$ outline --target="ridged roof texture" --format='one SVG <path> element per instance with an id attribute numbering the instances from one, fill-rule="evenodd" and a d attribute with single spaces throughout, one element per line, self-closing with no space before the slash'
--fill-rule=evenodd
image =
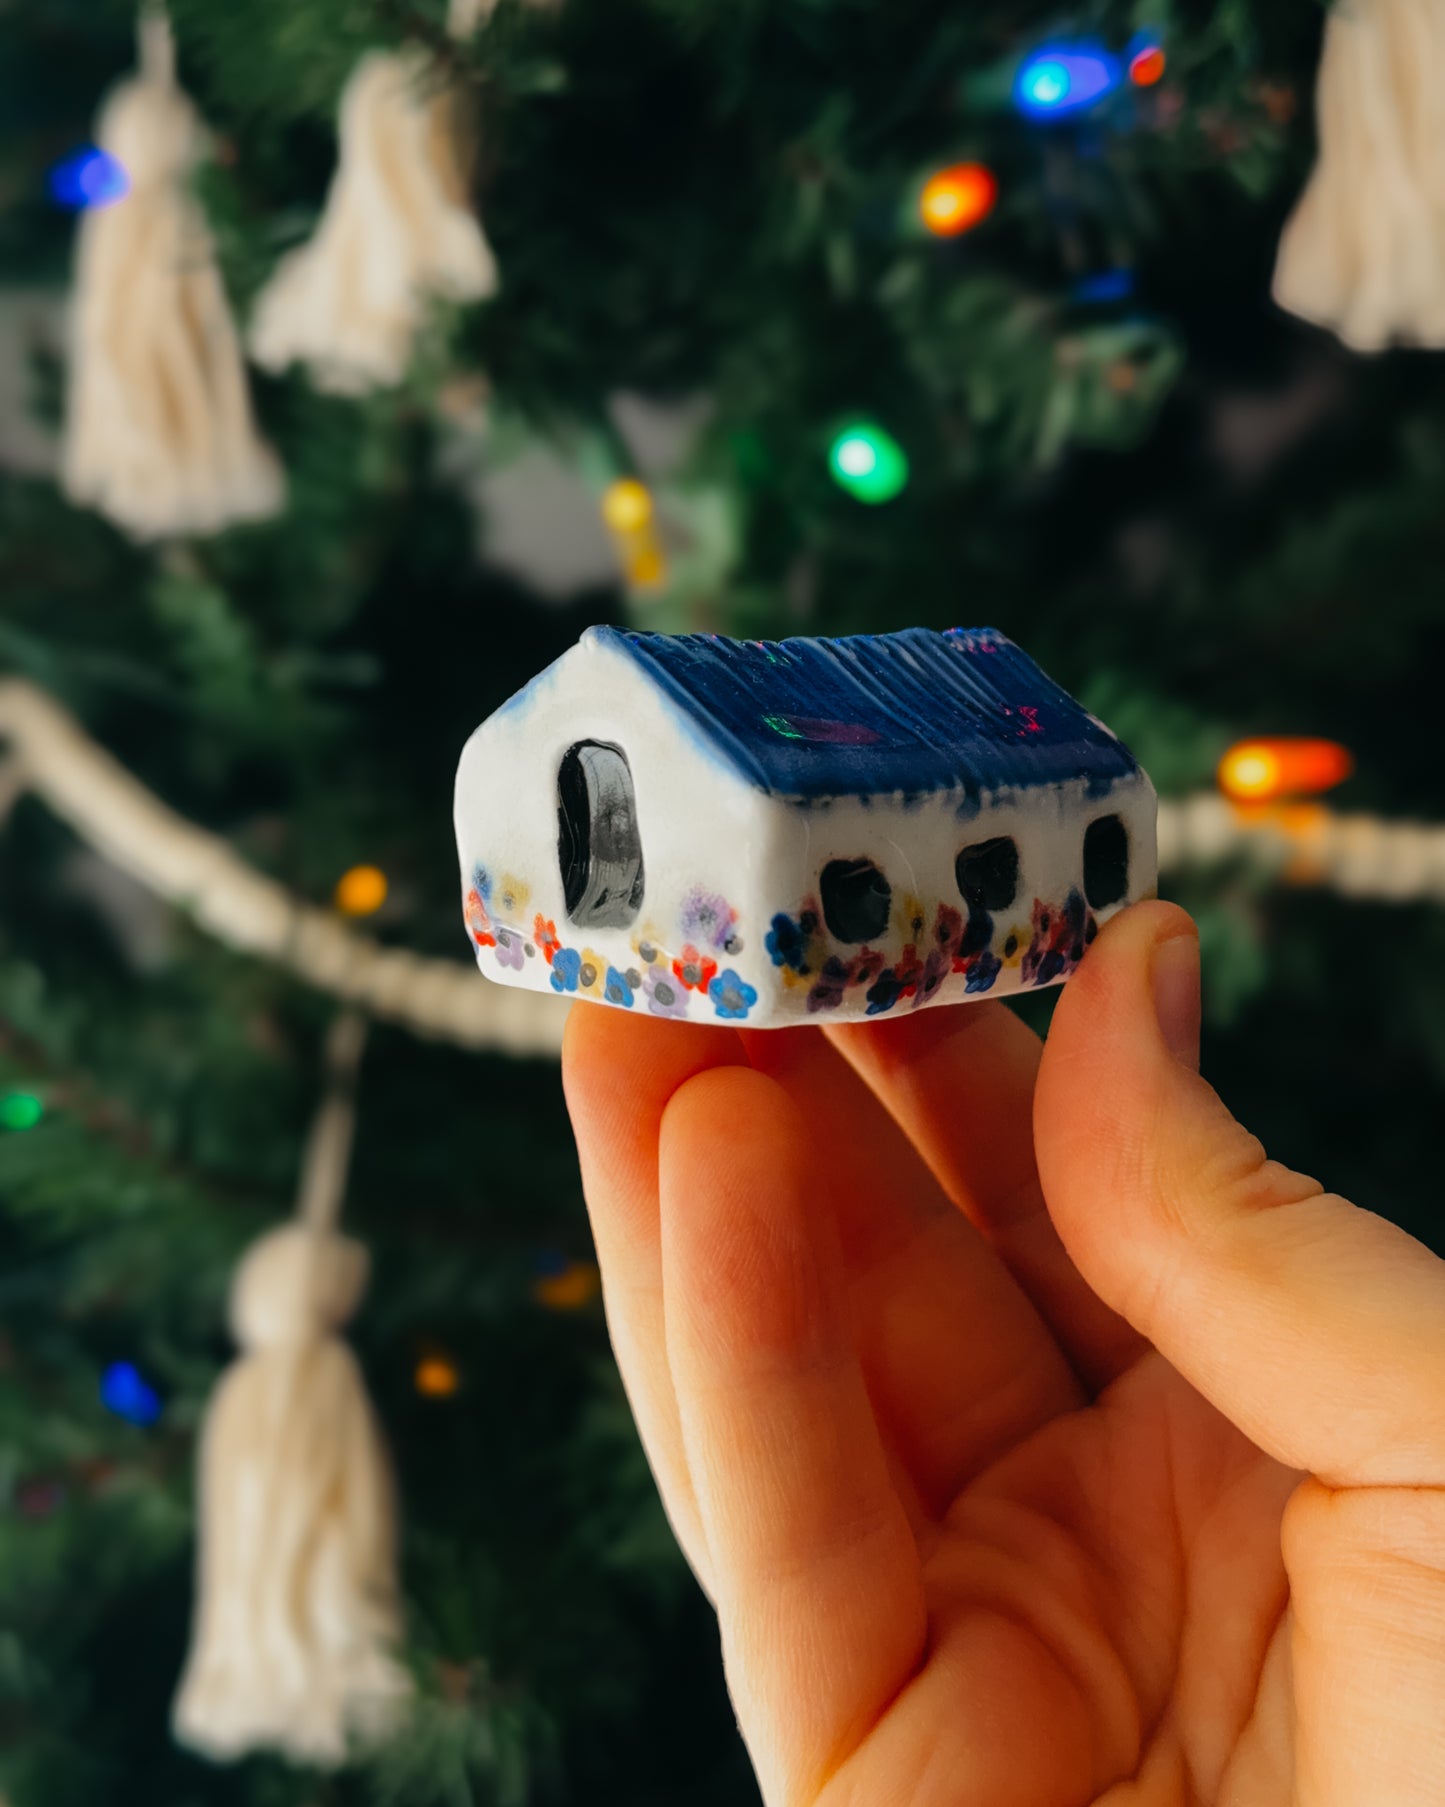
<path id="1" fill-rule="evenodd" d="M 674 701 L 721 757 L 758 787 L 780 797 L 812 801 L 834 796 L 913 795 L 959 789 L 970 795 L 1085 778 L 1099 795 L 1139 768 L 1125 746 L 1094 720 L 1007 637 L 992 628 L 937 630 L 914 628 L 883 635 L 748 642 L 701 634 L 676 636 L 596 627 L 583 638 L 623 651 Z"/>

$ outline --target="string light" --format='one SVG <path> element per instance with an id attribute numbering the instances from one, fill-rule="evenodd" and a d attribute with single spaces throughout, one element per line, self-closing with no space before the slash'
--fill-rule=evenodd
<path id="1" fill-rule="evenodd" d="M 20 1092 L 10 1092 L 0 1096 L 0 1128 L 15 1131 L 28 1130 L 38 1125 L 45 1113 L 40 1099 L 31 1094 Z"/>
<path id="2" fill-rule="evenodd" d="M 1072 292 L 1075 301 L 1085 304 L 1106 304 L 1126 299 L 1135 291 L 1135 277 L 1133 272 L 1125 268 L 1116 268 L 1085 277 L 1075 283 Z"/>
<path id="3" fill-rule="evenodd" d="M 1354 769 L 1354 758 L 1343 745 L 1323 739 L 1277 737 L 1236 743 L 1222 758 L 1216 771 L 1219 788 L 1228 797 L 1241 802 L 1266 802 L 1292 796 L 1310 795 L 1329 790 L 1347 778 Z"/>
<path id="4" fill-rule="evenodd" d="M 548 1309 L 558 1311 L 579 1309 L 590 1301 L 600 1289 L 600 1273 L 595 1263 L 588 1261 L 573 1261 L 537 1280 L 534 1285 L 534 1298 Z"/>
<path id="5" fill-rule="evenodd" d="M 129 178 L 123 165 L 113 156 L 95 146 L 85 145 L 53 166 L 48 174 L 48 185 L 51 196 L 60 206 L 77 211 L 109 205 L 123 198 L 129 191 Z"/>
<path id="6" fill-rule="evenodd" d="M 628 586 L 633 589 L 653 589 L 663 584 L 667 576 L 667 566 L 656 524 L 656 511 L 653 498 L 647 487 L 636 478 L 621 478 L 609 484 L 602 496 L 600 506 L 602 519 L 612 536 L 618 559 Z"/>
<path id="7" fill-rule="evenodd" d="M 114 1415 L 143 1428 L 153 1425 L 161 1415 L 162 1402 L 159 1394 L 132 1362 L 116 1360 L 105 1369 L 101 1379 L 100 1396 L 103 1406 Z"/>
<path id="8" fill-rule="evenodd" d="M 928 180 L 921 193 L 919 207 L 923 221 L 928 230 L 938 237 L 958 236 L 980 223 L 992 211 L 998 197 L 998 183 L 992 172 L 982 164 L 961 163 L 939 171 Z"/>
<path id="9" fill-rule="evenodd" d="M 618 534 L 634 533 L 645 527 L 653 519 L 654 507 L 652 496 L 644 484 L 637 479 L 618 479 L 608 486 L 602 497 L 601 507 L 604 523 Z"/>
<path id="10" fill-rule="evenodd" d="M 337 883 L 334 894 L 334 901 L 339 911 L 348 916 L 358 917 L 373 914 L 382 906 L 388 893 L 388 884 L 384 873 L 377 867 L 370 865 L 359 865 L 348 870 Z"/>
<path id="11" fill-rule="evenodd" d="M 443 1355 L 432 1355 L 423 1358 L 418 1362 L 414 1372 L 414 1384 L 417 1392 L 425 1397 L 440 1398 L 453 1396 L 460 1388 L 460 1375 L 455 1365 Z"/>
<path id="12" fill-rule="evenodd" d="M 1137 87 L 1155 86 L 1162 78 L 1166 68 L 1166 58 L 1162 47 L 1157 44 L 1145 42 L 1132 52 L 1128 65 L 1129 80 Z"/>
<path id="13" fill-rule="evenodd" d="M 1086 109 L 1118 87 L 1122 78 L 1118 60 L 1098 46 L 1087 44 L 1045 46 L 1028 57 L 1020 67 L 1014 86 L 1015 103 L 1026 116 L 1040 119 L 1062 117 Z"/>
<path id="14" fill-rule="evenodd" d="M 885 430 L 873 422 L 864 420 L 850 423 L 834 437 L 829 454 L 830 470 L 836 482 L 857 500 L 871 504 L 885 503 L 898 495 L 906 485 L 909 473 L 908 461 L 901 447 Z"/>

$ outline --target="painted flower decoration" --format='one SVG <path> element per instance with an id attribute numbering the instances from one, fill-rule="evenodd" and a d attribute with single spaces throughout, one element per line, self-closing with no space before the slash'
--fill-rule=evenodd
<path id="1" fill-rule="evenodd" d="M 479 888 L 474 884 L 465 892 L 464 905 L 464 920 L 473 941 L 478 948 L 495 946 L 495 937 L 491 931 L 491 924 L 483 896 Z"/>
<path id="2" fill-rule="evenodd" d="M 899 893 L 895 897 L 892 915 L 892 929 L 907 942 L 916 943 L 923 938 L 926 915 L 925 907 L 918 897 L 910 893 Z"/>
<path id="3" fill-rule="evenodd" d="M 606 972 L 604 996 L 607 1002 L 630 1009 L 633 1004 L 633 988 L 629 980 L 629 975 L 621 971 L 614 966 L 608 965 Z"/>
<path id="4" fill-rule="evenodd" d="M 1081 958 L 1090 937 L 1088 932 L 1093 920 L 1079 891 L 1072 888 L 1062 908 L 1051 907 L 1038 900 L 1034 902 L 1032 938 L 1022 960 L 1022 977 L 1025 983 L 1043 986 L 1072 971 Z"/>
<path id="5" fill-rule="evenodd" d="M 498 878 L 496 887 L 500 906 L 509 917 L 521 914 L 530 899 L 530 887 L 512 874 L 504 873 Z"/>
<path id="6" fill-rule="evenodd" d="M 1013 924 L 1008 930 L 1001 941 L 1000 952 L 1003 964 L 1009 967 L 1019 966 L 1030 939 L 1028 929 Z"/>
<path id="7" fill-rule="evenodd" d="M 592 949 L 584 948 L 581 952 L 581 961 L 578 977 L 579 991 L 598 998 L 604 997 L 608 964 Z"/>
<path id="8" fill-rule="evenodd" d="M 737 913 L 722 896 L 696 888 L 685 898 L 681 913 L 682 932 L 688 942 L 722 951 L 734 937 L 733 932 Z"/>
<path id="9" fill-rule="evenodd" d="M 690 944 L 684 947 L 680 956 L 672 962 L 672 971 L 676 978 L 685 988 L 708 992 L 718 970 L 717 962 L 700 953 L 696 947 Z"/>
<path id="10" fill-rule="evenodd" d="M 733 970 L 729 969 L 712 979 L 707 988 L 707 994 L 713 1003 L 718 1017 L 731 1020 L 744 1020 L 757 1000 L 758 994 L 755 988 L 748 984 Z"/>
<path id="11" fill-rule="evenodd" d="M 553 962 L 555 956 L 561 945 L 554 920 L 545 919 L 539 911 L 535 917 L 533 928 L 533 939 L 549 965 Z"/>
<path id="12" fill-rule="evenodd" d="M 499 927 L 496 931 L 496 958 L 500 967 L 520 971 L 524 963 L 524 939 L 516 930 Z"/>
<path id="13" fill-rule="evenodd" d="M 839 1008 L 843 1002 L 846 989 L 852 976 L 850 965 L 834 954 L 826 960 L 820 974 L 807 995 L 807 1008 L 810 1014 Z"/>
<path id="14" fill-rule="evenodd" d="M 642 989 L 647 999 L 649 1011 L 656 1016 L 681 1019 L 687 1017 L 689 993 L 664 966 L 653 964 L 643 973 Z"/>
<path id="15" fill-rule="evenodd" d="M 806 911 L 796 919 L 780 911 L 773 916 L 765 941 L 767 951 L 774 965 L 804 974 L 810 970 L 809 961 L 810 946 L 817 921 Z"/>
<path id="16" fill-rule="evenodd" d="M 559 993 L 577 991 L 582 963 L 580 954 L 574 949 L 559 948 L 554 954 L 550 962 L 551 966 L 550 982 L 553 989 Z"/>
<path id="17" fill-rule="evenodd" d="M 990 950 L 984 950 L 969 968 L 965 982 L 965 992 L 971 994 L 982 993 L 992 988 L 1002 968 L 1002 961 Z"/>
<path id="18" fill-rule="evenodd" d="M 936 995 L 944 980 L 953 971 L 953 954 L 945 947 L 936 947 L 930 950 L 925 961 L 922 975 L 919 981 L 914 1001 L 915 1008 L 929 1001 Z"/>
<path id="19" fill-rule="evenodd" d="M 964 923 L 962 914 L 958 909 L 940 902 L 937 910 L 934 928 L 934 942 L 937 949 L 946 955 L 950 963 L 961 947 L 964 933 Z"/>
<path id="20" fill-rule="evenodd" d="M 867 1003 L 866 1013 L 871 1016 L 883 1013 L 893 1008 L 901 995 L 903 989 L 896 972 L 890 969 L 881 973 L 866 993 Z"/>

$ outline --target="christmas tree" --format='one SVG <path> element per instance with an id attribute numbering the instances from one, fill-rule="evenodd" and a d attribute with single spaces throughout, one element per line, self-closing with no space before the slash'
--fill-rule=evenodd
<path id="1" fill-rule="evenodd" d="M 951 7 L 938 0 L 499 0 L 494 10 L 419 0 L 175 0 L 142 31 L 147 135 L 101 99 L 136 70 L 134 11 L 115 0 L 59 0 L 0 12 L 0 245 L 0 1795 L 13 1807 L 118 1803 L 744 1803 L 758 1798 L 722 1685 L 715 1623 L 668 1530 L 612 1361 L 556 1063 L 563 1006 L 483 986 L 461 926 L 449 806 L 459 749 L 477 723 L 594 622 L 765 637 L 993 624 L 1127 739 L 1165 799 L 1163 890 L 1199 917 L 1206 965 L 1205 1072 L 1275 1153 L 1442 1247 L 1433 1141 L 1445 1055 L 1439 838 L 1382 824 L 1438 820 L 1442 790 L 1428 741 L 1445 642 L 1445 370 L 1419 348 L 1364 355 L 1270 299 L 1280 235 L 1311 174 L 1323 14 L 1264 2 Z M 401 1508 L 402 1712 L 339 1770 L 275 1749 L 213 1764 L 171 1735 L 195 1592 L 197 1433 L 232 1350 L 225 1300 L 239 1257 L 301 1197 L 370 1249 L 371 1291 L 346 1332 L 392 1452 Z M 1210 794 L 1228 748 L 1285 736 L 1349 748 L 1353 769 L 1333 795 L 1239 810 Z M 1258 798 L 1282 752 L 1225 767 Z"/>

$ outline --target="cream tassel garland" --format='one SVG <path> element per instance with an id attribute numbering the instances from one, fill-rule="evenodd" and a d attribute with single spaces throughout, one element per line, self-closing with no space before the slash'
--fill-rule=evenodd
<path id="1" fill-rule="evenodd" d="M 1445 0 L 1337 0 L 1328 16 L 1317 94 L 1319 162 L 1282 238 L 1274 285 L 1274 297 L 1283 308 L 1335 331 L 1345 343 L 1360 351 L 1378 351 L 1392 342 L 1427 347 L 1445 347 L 1445 86 Z"/>
<path id="2" fill-rule="evenodd" d="M 173 47 L 164 14 L 152 11 L 141 15 L 139 72 L 108 97 L 97 124 L 97 144 L 123 168 L 127 188 L 120 199 L 85 210 L 79 227 L 62 484 L 72 502 L 95 508 L 138 539 L 209 533 L 234 522 L 265 517 L 280 509 L 284 488 L 279 464 L 255 429 L 241 354 L 204 217 L 189 188 L 190 173 L 206 148 L 203 122 L 175 80 Z"/>
<path id="3" fill-rule="evenodd" d="M 354 1083 L 365 1031 L 362 1017 L 347 1011 L 336 1020 L 327 1043 L 328 1090 L 308 1143 L 296 1221 L 264 1236 L 242 1260 L 231 1295 L 232 1328 L 244 1352 L 217 1388 L 203 1433 L 199 1477 L 198 1591 L 191 1652 L 173 1712 L 176 1738 L 211 1757 L 226 1759 L 263 1747 L 321 1766 L 342 1761 L 352 1741 L 386 1734 L 411 1686 L 393 1652 L 400 1635 L 393 1488 L 388 1461 L 355 1358 L 335 1333 L 357 1307 L 368 1275 L 365 1250 L 335 1231 L 354 1126 Z"/>
<path id="4" fill-rule="evenodd" d="M 467 205 L 454 91 L 442 83 L 427 53 L 410 49 L 364 56 L 347 83 L 340 108 L 339 161 L 315 237 L 283 259 L 258 302 L 249 344 L 256 362 L 271 371 L 304 361 L 319 389 L 354 395 L 400 382 L 410 362 L 413 340 L 429 300 L 476 301 L 497 290 L 496 262 L 481 227 Z M 478 10 L 473 0 L 453 0 L 449 27 L 456 38 L 470 32 Z"/>

